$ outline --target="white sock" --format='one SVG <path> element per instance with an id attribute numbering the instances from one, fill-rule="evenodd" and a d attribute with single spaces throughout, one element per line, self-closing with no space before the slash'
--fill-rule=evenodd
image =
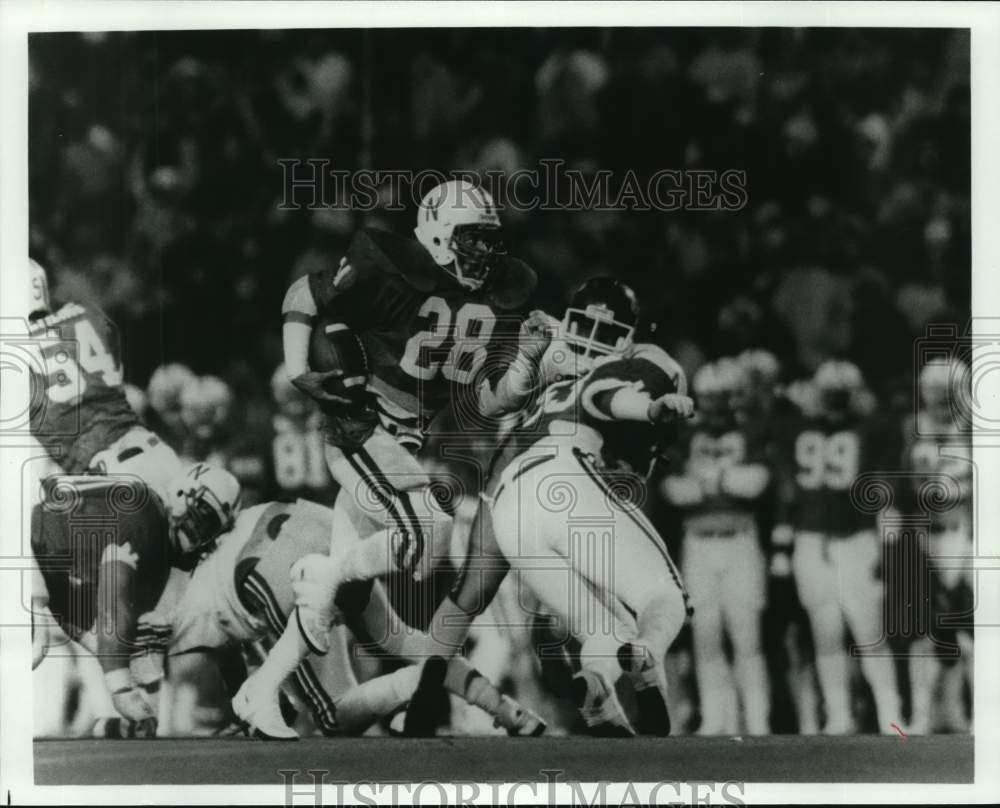
<path id="1" fill-rule="evenodd" d="M 862 671 L 872 690 L 876 708 L 879 732 L 891 734 L 895 732 L 891 724 L 903 725 L 903 721 L 893 658 L 886 656 L 876 656 L 862 655 L 861 660 Z"/>
<path id="2" fill-rule="evenodd" d="M 846 653 L 839 651 L 817 654 L 816 662 L 819 681 L 826 708 L 827 727 L 850 725 L 851 715 L 849 700 L 849 690 L 848 671 Z"/>
<path id="3" fill-rule="evenodd" d="M 351 689 L 336 701 L 336 718 L 338 726 L 346 733 L 353 734 L 362 732 L 381 717 L 406 704 L 418 685 L 422 667 L 418 665 L 409 665 L 392 673 L 376 677 Z"/>
<path id="4" fill-rule="evenodd" d="M 738 656 L 735 662 L 735 672 L 743 708 L 745 729 L 748 734 L 763 735 L 770 733 L 769 718 L 770 707 L 768 678 L 764 658 L 761 653 Z"/>
<path id="5" fill-rule="evenodd" d="M 695 654 L 695 670 L 698 687 L 701 721 L 699 732 L 716 734 L 726 732 L 726 712 L 734 703 L 728 676 L 728 664 L 722 655 L 701 655 Z"/>
<path id="6" fill-rule="evenodd" d="M 296 611 L 293 611 L 280 638 L 270 650 L 261 666 L 248 680 L 255 686 L 276 694 L 284 681 L 308 654 L 308 648 L 299 631 Z"/>

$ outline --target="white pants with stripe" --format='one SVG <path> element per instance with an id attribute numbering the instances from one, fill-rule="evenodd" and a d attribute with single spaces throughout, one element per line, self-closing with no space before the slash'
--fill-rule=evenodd
<path id="1" fill-rule="evenodd" d="M 366 442 L 357 449 L 346 449 L 328 444 L 324 450 L 331 474 L 342 489 L 336 500 L 332 542 L 342 547 L 345 541 L 357 540 L 376 541 L 382 545 L 385 558 L 383 574 L 399 569 L 413 573 L 415 578 L 425 578 L 433 568 L 450 556 L 452 518 L 440 507 L 430 487 L 430 478 L 413 455 L 382 426 L 378 426 Z"/>
<path id="2" fill-rule="evenodd" d="M 531 621 L 531 605 L 536 595 L 545 611 L 560 619 L 559 630 L 583 643 L 582 664 L 588 665 L 588 656 L 611 657 L 623 641 L 640 638 L 661 661 L 683 625 L 686 614 L 686 598 L 679 574 L 657 532 L 638 508 L 620 499 L 601 476 L 591 457 L 565 441 L 556 446 L 537 445 L 514 460 L 503 472 L 493 498 L 492 514 L 498 545 L 533 596 L 519 595 L 524 621 Z"/>

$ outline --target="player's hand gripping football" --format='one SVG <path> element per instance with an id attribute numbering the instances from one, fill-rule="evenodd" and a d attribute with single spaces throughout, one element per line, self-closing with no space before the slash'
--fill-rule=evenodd
<path id="1" fill-rule="evenodd" d="M 681 418 L 691 418 L 694 414 L 694 404 L 693 399 L 685 395 L 674 393 L 669 393 L 651 401 L 647 413 L 648 420 L 653 423 L 662 423 Z"/>
<path id="2" fill-rule="evenodd" d="M 344 370 L 334 369 L 327 371 L 308 371 L 294 378 L 292 382 L 301 392 L 320 403 L 347 408 L 355 406 L 356 400 L 343 384 Z"/>
<path id="3" fill-rule="evenodd" d="M 530 360 L 536 360 L 542 356 L 556 333 L 560 322 L 550 315 L 540 310 L 533 310 L 521 324 L 518 345 L 519 351 Z"/>

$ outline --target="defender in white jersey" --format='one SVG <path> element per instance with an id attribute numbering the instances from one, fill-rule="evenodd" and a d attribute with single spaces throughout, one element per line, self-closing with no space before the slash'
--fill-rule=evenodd
<path id="1" fill-rule="evenodd" d="M 652 345 L 632 343 L 637 316 L 634 292 L 616 280 L 597 277 L 579 288 L 540 364 L 546 389 L 531 413 L 508 436 L 495 454 L 490 479 L 471 542 L 462 580 L 437 612 L 430 633 L 433 653 L 457 653 L 473 618 L 487 607 L 508 570 L 513 567 L 540 600 L 546 611 L 559 617 L 564 637 L 583 644 L 573 694 L 590 732 L 597 735 L 668 734 L 664 655 L 686 619 L 686 596 L 679 575 L 661 538 L 640 510 L 646 475 L 657 444 L 670 438 L 666 423 L 693 413 L 682 370 L 664 351 Z M 639 721 L 634 729 L 615 693 L 615 682 L 626 672 L 639 698 Z M 364 559 L 348 556 L 337 559 L 344 581 L 364 577 Z"/>

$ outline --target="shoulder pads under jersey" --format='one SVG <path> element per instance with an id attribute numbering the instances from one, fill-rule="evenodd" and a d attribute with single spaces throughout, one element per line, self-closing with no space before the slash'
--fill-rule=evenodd
<path id="1" fill-rule="evenodd" d="M 436 287 L 441 271 L 420 244 L 412 238 L 405 238 L 389 232 L 372 228 L 363 228 L 356 233 L 347 251 L 347 262 L 357 271 L 363 273 L 374 272 L 398 277 L 417 291 L 428 292 Z"/>
<path id="2" fill-rule="evenodd" d="M 688 387 L 685 373 L 679 364 L 663 349 L 651 343 L 636 343 L 629 347 L 625 354 L 626 358 L 649 361 L 664 371 L 674 382 L 677 392 L 682 395 L 688 395 Z"/>
<path id="3" fill-rule="evenodd" d="M 499 310 L 514 310 L 522 308 L 534 295 L 537 285 L 537 274 L 526 262 L 512 256 L 504 256 L 494 271 L 494 276 L 490 279 L 489 292 L 490 300 Z"/>

